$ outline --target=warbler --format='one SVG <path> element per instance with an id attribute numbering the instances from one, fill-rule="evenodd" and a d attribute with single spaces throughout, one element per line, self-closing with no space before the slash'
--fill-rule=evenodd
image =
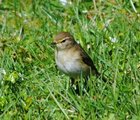
<path id="1" fill-rule="evenodd" d="M 56 64 L 59 70 L 61 71 L 70 77 L 72 85 L 75 84 L 76 79 L 80 78 L 81 76 L 82 75 L 85 79 L 85 84 L 87 84 L 87 81 L 90 75 L 92 74 L 97 76 L 98 78 L 100 75 L 100 74 L 96 68 L 92 60 L 89 56 L 81 46 L 81 45 L 77 43 L 72 35 L 68 32 L 61 32 L 55 36 L 53 42 L 56 46 L 55 53 L 55 58 Z M 105 80 L 107 79 L 103 78 L 104 81 L 107 81 Z"/>

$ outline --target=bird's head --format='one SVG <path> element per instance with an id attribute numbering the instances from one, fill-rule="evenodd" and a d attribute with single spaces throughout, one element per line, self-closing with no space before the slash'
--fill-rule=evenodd
<path id="1" fill-rule="evenodd" d="M 73 46 L 73 45 L 75 42 L 74 37 L 68 32 L 61 32 L 55 36 L 53 42 L 53 44 L 55 44 L 57 48 L 57 49 L 61 50 L 69 48 L 72 46 Z"/>

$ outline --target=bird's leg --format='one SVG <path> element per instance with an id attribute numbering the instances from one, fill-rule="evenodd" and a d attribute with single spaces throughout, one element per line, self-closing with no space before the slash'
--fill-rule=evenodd
<path id="1" fill-rule="evenodd" d="M 89 91 L 88 80 L 89 80 L 89 76 L 84 76 L 84 79 L 80 78 L 77 79 L 77 80 L 73 78 L 70 78 L 71 82 L 70 80 L 70 85 L 72 89 L 73 89 L 76 94 L 80 94 L 80 88 L 81 90 L 80 84 L 84 84 L 83 85 L 82 89 L 83 87 L 82 92 L 83 94 L 84 92 L 84 90 Z M 80 83 L 80 80 L 85 80 L 83 82 L 81 81 Z"/>
<path id="2" fill-rule="evenodd" d="M 84 79 L 84 89 L 87 91 L 89 91 L 88 80 L 89 80 L 89 76 L 85 76 Z"/>
<path id="3" fill-rule="evenodd" d="M 80 92 L 78 82 L 76 79 L 72 78 L 71 79 L 70 77 L 71 81 L 70 85 L 72 89 L 73 89 L 76 94 L 80 94 Z"/>
<path id="4" fill-rule="evenodd" d="M 74 78 L 70 78 L 71 82 L 70 80 L 70 86 L 73 86 L 75 82 L 75 79 Z"/>

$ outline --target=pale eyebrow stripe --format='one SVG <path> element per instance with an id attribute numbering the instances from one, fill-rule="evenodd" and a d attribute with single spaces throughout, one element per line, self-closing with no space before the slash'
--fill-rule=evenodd
<path id="1" fill-rule="evenodd" d="M 59 39 L 59 43 L 66 39 L 72 38 L 70 37 L 66 37 L 64 38 L 60 40 Z"/>
<path id="2" fill-rule="evenodd" d="M 66 37 L 63 39 L 61 40 L 69 39 L 71 37 Z"/>

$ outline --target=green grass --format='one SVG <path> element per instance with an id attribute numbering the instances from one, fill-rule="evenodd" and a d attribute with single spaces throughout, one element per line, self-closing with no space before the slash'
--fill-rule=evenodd
<path id="1" fill-rule="evenodd" d="M 78 0 L 72 4 L 62 5 L 59 1 L 43 0 L 44 1 L 36 0 L 10 0 L 3 0 L 0 4 L 0 119 L 5 120 L 17 119 L 18 120 L 22 119 L 39 120 L 47 119 L 50 120 L 61 120 L 65 119 L 84 120 L 140 120 L 140 13 L 140 8 L 138 0 L 117 0 L 95 1 L 94 3 L 90 1 L 85 2 L 84 0 L 82 2 Z M 61 31 L 69 31 L 80 43 L 87 52 L 90 55 L 99 71 L 108 78 L 113 84 L 104 83 L 100 79 L 93 76 L 90 78 L 89 85 L 90 90 L 86 94 L 76 95 L 69 88 L 69 78 L 65 75 L 57 70 L 54 59 L 54 48 L 50 46 L 54 36 Z"/>

